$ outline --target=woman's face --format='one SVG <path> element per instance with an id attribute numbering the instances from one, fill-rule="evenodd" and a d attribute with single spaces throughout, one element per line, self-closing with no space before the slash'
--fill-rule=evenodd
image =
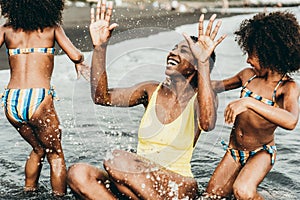
<path id="1" fill-rule="evenodd" d="M 174 47 L 167 57 L 167 64 L 165 74 L 171 77 L 172 76 L 182 76 L 187 77 L 196 72 L 195 67 L 195 60 L 193 55 L 186 41 L 182 41 Z"/>

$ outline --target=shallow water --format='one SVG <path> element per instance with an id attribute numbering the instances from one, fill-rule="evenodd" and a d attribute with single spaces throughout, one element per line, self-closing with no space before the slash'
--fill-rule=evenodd
<path id="1" fill-rule="evenodd" d="M 66 56 L 57 56 L 55 62 L 56 66 L 52 82 L 56 87 L 57 93 L 60 98 L 55 104 L 60 119 L 63 132 L 63 138 L 62 142 L 66 160 L 67 166 L 79 162 L 85 162 L 100 167 L 103 159 L 111 149 L 118 148 L 127 150 L 136 148 L 136 141 L 138 125 L 144 110 L 142 106 L 131 108 L 111 108 L 94 105 L 91 100 L 89 83 L 83 80 L 75 80 L 75 73 L 73 65 Z M 178 27 L 175 31 L 165 30 L 150 37 L 124 41 L 110 46 L 108 50 L 108 72 L 110 86 L 116 87 L 128 86 L 144 80 L 153 80 L 164 81 L 165 58 L 168 52 L 175 44 L 183 39 L 180 33 L 186 32 L 192 35 L 197 33 L 197 24 Z M 0 118 L 0 147 L 1 151 L 0 158 L 0 199 L 52 199 L 49 177 L 49 165 L 45 161 L 40 179 L 40 192 L 27 194 L 22 191 L 24 183 L 24 165 L 31 148 L 9 124 L 1 111 Z M 276 132 L 276 136 L 278 151 L 277 161 L 272 170 L 260 185 L 259 190 L 268 200 L 279 199 L 300 199 L 300 177 L 298 167 L 299 163 L 300 139 L 299 133 L 300 129 L 299 124 L 294 131 L 286 131 L 279 128 Z M 201 191 L 203 191 L 214 169 L 225 152 L 219 142 L 223 140 L 227 141 L 231 127 L 224 123 L 223 112 L 226 105 L 232 100 L 239 97 L 239 89 L 219 95 L 220 105 L 218 111 L 217 127 L 211 132 L 202 134 L 196 148 L 192 162 L 192 169 Z M 212 75 L 214 79 L 220 79 L 233 75 L 246 66 L 245 59 L 233 38 L 233 32 L 241 21 L 252 15 L 242 15 L 223 19 L 223 25 L 220 32 L 228 35 L 226 39 L 216 50 L 217 58 L 216 66 Z M 9 71 L 0 71 L 0 89 L 6 85 L 9 77 Z M 135 30 L 136 35 L 146 31 L 156 32 L 157 28 L 144 28 Z M 113 36 L 112 40 L 123 38 L 129 33 L 124 33 Z M 300 12 L 299 8 L 292 8 L 294 12 L 300 20 Z M 73 195 L 69 194 L 62 199 L 74 199 Z M 85 56 L 90 60 L 92 54 L 88 51 Z M 298 73 L 295 77 L 300 82 L 300 77 Z"/>

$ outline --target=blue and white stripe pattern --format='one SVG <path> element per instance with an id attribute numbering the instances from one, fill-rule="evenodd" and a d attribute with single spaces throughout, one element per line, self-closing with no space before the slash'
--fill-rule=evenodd
<path id="1" fill-rule="evenodd" d="M 274 89 L 272 96 L 272 100 L 270 100 L 254 93 L 247 88 L 246 86 L 255 78 L 256 78 L 256 75 L 254 75 L 244 84 L 242 88 L 240 97 L 251 97 L 268 105 L 278 107 L 278 105 L 276 103 L 276 93 L 278 88 L 283 81 L 283 79 L 285 76 L 285 75 L 279 80 L 275 88 Z"/>
<path id="2" fill-rule="evenodd" d="M 2 103 L 5 109 L 6 114 L 11 118 L 17 122 L 24 123 L 28 122 L 41 103 L 47 95 L 52 95 L 54 98 L 56 95 L 54 89 L 51 87 L 50 89 L 42 88 L 17 89 L 5 89 L 4 93 L 2 97 Z"/>
<path id="3" fill-rule="evenodd" d="M 264 145 L 261 147 L 251 151 L 239 150 L 234 149 L 229 147 L 228 146 L 224 141 L 221 141 L 221 144 L 225 147 L 223 148 L 231 153 L 231 155 L 235 161 L 240 163 L 243 167 L 245 165 L 248 159 L 252 157 L 258 152 L 264 150 L 270 154 L 271 156 L 271 164 L 272 166 L 275 162 L 275 158 L 276 150 L 277 152 L 276 146 L 266 145 Z"/>
<path id="4" fill-rule="evenodd" d="M 54 54 L 55 50 L 55 48 L 17 48 L 15 49 L 7 49 L 7 52 L 9 56 L 21 54 L 36 53 L 36 52 L 41 53 Z"/>

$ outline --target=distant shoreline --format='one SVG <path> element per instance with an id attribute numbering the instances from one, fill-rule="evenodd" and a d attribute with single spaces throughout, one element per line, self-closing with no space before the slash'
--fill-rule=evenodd
<path id="1" fill-rule="evenodd" d="M 141 35 L 134 34 L 134 29 L 138 29 L 146 27 L 155 27 L 155 29 L 166 30 L 173 30 L 177 27 L 182 25 L 189 24 L 197 23 L 201 14 L 201 10 L 195 10 L 192 12 L 186 12 L 182 13 L 174 11 L 158 10 L 152 9 L 144 10 L 140 10 L 133 8 L 116 8 L 116 10 L 113 14 L 111 22 L 118 23 L 119 26 L 115 29 L 113 34 L 117 34 L 126 31 L 131 30 L 131 34 L 122 37 L 122 38 L 131 39 L 138 37 L 145 37 L 158 32 L 146 32 Z M 85 36 L 85 42 L 84 46 L 77 44 L 82 51 L 92 51 L 92 46 L 89 34 L 88 27 L 90 22 L 89 15 L 89 8 L 86 12 L 89 19 L 82 20 L 79 24 L 77 21 L 77 26 L 71 25 L 73 24 L 65 20 L 64 27 L 67 35 L 70 37 L 71 41 L 78 39 L 83 36 Z M 230 17 L 235 15 L 244 14 L 246 13 L 228 13 L 224 14 L 217 12 L 218 18 Z M 205 14 L 205 18 L 209 18 L 215 12 L 211 12 L 207 11 Z M 79 13 L 75 11 L 82 10 L 77 8 L 73 8 L 75 13 Z M 116 43 L 121 41 L 115 40 L 110 43 Z M 68 13 L 65 13 L 65 16 L 68 16 Z M 67 17 L 68 20 L 72 17 Z"/>
<path id="2" fill-rule="evenodd" d="M 119 8 L 115 8 L 111 21 L 119 24 L 119 26 L 115 29 L 113 34 L 117 34 L 128 30 L 132 30 L 145 27 L 155 27 L 155 30 L 173 30 L 180 25 L 197 23 L 201 12 L 200 10 L 196 10 L 193 12 L 180 13 L 175 11 L 158 10 L 150 9 L 141 10 L 134 8 L 127 8 L 121 7 Z M 90 7 L 77 7 L 73 6 L 65 9 L 63 16 L 63 27 L 67 35 L 76 47 L 85 52 L 93 50 L 88 28 L 90 21 Z M 0 70 L 9 69 L 5 45 L 0 50 Z M 145 37 L 158 32 L 146 32 L 142 34 L 135 35 L 133 30 L 132 33 L 122 37 L 122 40 L 127 39 L 132 39 L 138 37 Z M 217 13 L 219 18 L 228 17 L 239 14 L 245 14 L 243 13 L 232 13 L 225 14 Z M 60 51 L 60 47 L 56 45 L 56 55 L 61 55 L 65 53 Z M 212 13 L 206 13 L 206 18 L 210 17 Z M 115 40 L 110 43 L 116 43 L 121 41 Z"/>
<path id="3" fill-rule="evenodd" d="M 215 2 L 181 1 L 179 2 L 187 6 L 187 12 L 180 12 L 172 10 L 160 9 L 156 9 L 151 6 L 147 5 L 143 9 L 139 9 L 137 5 L 133 5 L 125 7 L 115 7 L 111 21 L 120 24 L 114 31 L 114 35 L 130 30 L 118 40 L 114 37 L 114 41 L 110 41 L 111 44 L 119 42 L 125 39 L 132 39 L 138 37 L 145 37 L 159 32 L 165 30 L 173 30 L 177 27 L 183 25 L 197 23 L 201 13 L 204 13 L 206 18 L 208 18 L 214 13 L 218 14 L 218 18 L 223 18 L 241 14 L 254 13 L 245 9 L 245 11 L 238 13 L 237 12 L 231 13 L 229 12 L 223 14 L 221 9 L 222 5 L 221 1 Z M 90 21 L 90 7 L 88 6 L 78 7 L 73 5 L 66 7 L 63 13 L 63 23 L 62 25 L 67 35 L 76 47 L 85 52 L 93 50 L 88 28 Z M 0 70 L 9 69 L 6 51 L 5 47 L 3 45 L 0 51 Z M 147 31 L 143 33 L 135 34 L 135 29 L 140 29 L 146 27 L 154 27 L 156 31 L 152 32 Z M 231 7 L 243 9 L 243 1 L 229 1 Z M 56 55 L 60 55 L 64 54 L 58 45 L 56 45 Z M 259 5 L 248 5 L 252 7 L 259 7 Z"/>

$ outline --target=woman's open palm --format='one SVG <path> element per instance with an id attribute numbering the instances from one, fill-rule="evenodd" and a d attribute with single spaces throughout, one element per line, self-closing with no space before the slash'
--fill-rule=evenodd
<path id="1" fill-rule="evenodd" d="M 198 35 L 198 40 L 196 43 L 188 36 L 189 35 L 183 34 L 188 43 L 193 54 L 195 58 L 199 61 L 203 63 L 207 61 L 210 57 L 210 56 L 218 44 L 219 44 L 223 41 L 226 36 L 227 35 L 223 35 L 217 40 L 215 40 L 215 38 L 221 25 L 221 21 L 218 21 L 214 29 L 212 31 L 213 24 L 215 20 L 216 16 L 215 14 L 211 16 L 205 32 L 204 34 L 203 22 L 204 24 L 204 17 L 203 13 L 200 17 L 199 22 L 199 27 L 198 25 L 199 30 Z"/>
<path id="2" fill-rule="evenodd" d="M 89 29 L 90 29 L 90 33 L 92 40 L 94 46 L 106 44 L 108 41 L 114 28 L 118 26 L 116 23 L 110 24 L 111 14 L 112 16 L 113 3 L 111 2 L 108 3 L 108 7 L 106 9 L 106 0 L 99 0 L 97 4 L 96 12 L 96 16 L 95 14 L 95 10 L 93 7 L 91 10 L 91 23 Z"/>

